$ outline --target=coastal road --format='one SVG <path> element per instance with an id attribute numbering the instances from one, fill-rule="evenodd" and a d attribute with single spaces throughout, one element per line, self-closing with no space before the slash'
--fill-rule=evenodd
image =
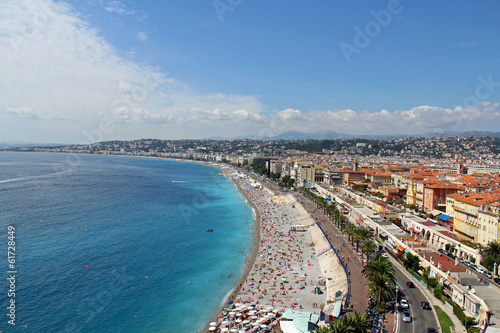
<path id="1" fill-rule="evenodd" d="M 402 322 L 402 317 L 401 313 L 397 314 L 399 318 L 395 320 L 399 320 L 400 330 L 401 333 L 426 333 L 428 327 L 437 328 L 435 317 L 433 313 L 434 310 L 423 310 L 420 302 L 427 301 L 427 300 L 421 291 L 417 288 L 409 288 L 406 283 L 407 283 L 408 279 L 397 265 L 394 265 L 395 273 L 399 291 L 398 294 L 398 298 L 405 297 L 409 302 L 410 306 L 408 311 L 412 317 L 412 322 L 408 323 Z"/>

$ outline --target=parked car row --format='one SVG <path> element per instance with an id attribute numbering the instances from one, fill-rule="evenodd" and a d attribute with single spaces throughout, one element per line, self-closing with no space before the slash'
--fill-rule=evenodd
<path id="1" fill-rule="evenodd" d="M 492 272 L 484 269 L 482 267 L 478 267 L 478 266 L 467 261 L 464 261 L 463 263 L 470 268 L 473 269 L 479 273 L 490 279 L 493 279 L 496 283 L 500 283 L 500 279 L 496 277 L 494 278 Z"/>
<path id="2" fill-rule="evenodd" d="M 439 249 L 438 252 L 446 255 L 452 259 L 456 259 L 456 256 L 452 253 L 448 251 L 441 249 Z"/>
<path id="3" fill-rule="evenodd" d="M 468 261 L 464 260 L 461 258 L 459 258 L 459 262 L 463 263 L 465 265 L 481 274 L 490 279 L 493 279 L 496 283 L 500 283 L 500 279 L 495 277 L 494 279 L 493 274 L 493 273 Z M 457 258 L 456 257 L 455 255 L 448 251 L 439 248 L 438 252 L 444 254 L 453 259 Z"/>

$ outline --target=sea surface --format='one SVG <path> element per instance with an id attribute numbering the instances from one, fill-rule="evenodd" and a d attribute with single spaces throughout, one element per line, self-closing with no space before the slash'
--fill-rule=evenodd
<path id="1" fill-rule="evenodd" d="M 239 282 L 248 255 L 253 245 L 252 225 L 255 214 L 230 179 L 219 175 L 221 171 L 213 167 L 194 163 L 146 158 L 119 156 L 0 152 L 0 250 L 1 301 L 0 331 L 13 332 L 200 332 L 224 304 L 224 299 Z M 8 230 L 9 225 L 15 227 L 15 297 L 9 297 Z M 15 299 L 15 326 L 8 324 L 7 308 L 11 299 Z"/>

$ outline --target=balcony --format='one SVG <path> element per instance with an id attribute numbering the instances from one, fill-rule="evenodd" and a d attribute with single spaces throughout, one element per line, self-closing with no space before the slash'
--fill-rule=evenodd
<path id="1" fill-rule="evenodd" d="M 453 208 L 454 210 L 468 215 L 473 216 L 477 218 L 478 217 L 478 213 L 473 212 L 459 207 L 459 206 L 454 205 Z"/>

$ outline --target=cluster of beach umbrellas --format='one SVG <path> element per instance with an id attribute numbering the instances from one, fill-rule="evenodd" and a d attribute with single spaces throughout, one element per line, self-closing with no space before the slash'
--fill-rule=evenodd
<path id="1" fill-rule="evenodd" d="M 255 305 L 251 305 L 240 303 L 235 303 L 231 309 L 226 309 L 221 316 L 218 322 L 211 322 L 209 328 L 209 332 L 236 333 L 270 332 L 278 323 L 278 319 L 281 315 L 280 310 L 272 307 L 266 307 L 262 308 Z"/>

